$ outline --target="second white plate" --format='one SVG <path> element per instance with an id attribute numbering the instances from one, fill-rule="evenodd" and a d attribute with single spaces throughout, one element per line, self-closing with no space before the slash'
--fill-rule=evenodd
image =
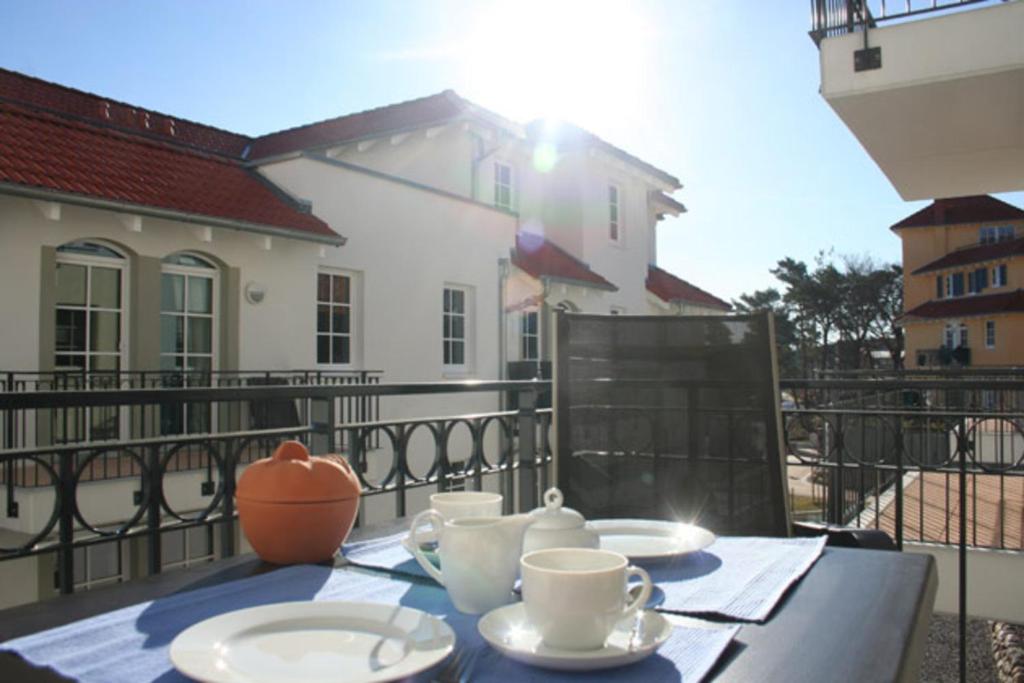
<path id="1" fill-rule="evenodd" d="M 701 550 L 711 545 L 717 537 L 711 532 L 695 525 L 657 520 L 627 519 L 607 519 L 587 521 L 587 526 L 599 534 L 600 548 L 620 553 L 633 560 L 660 559 L 684 555 Z"/>
<path id="2" fill-rule="evenodd" d="M 208 619 L 190 627 L 176 637 L 170 647 L 170 657 L 176 669 L 191 678 L 209 683 L 346 682 L 368 683 L 398 679 L 423 671 L 447 657 L 455 644 L 455 633 L 443 621 L 414 608 L 367 603 L 323 601 L 281 603 L 239 610 Z"/>

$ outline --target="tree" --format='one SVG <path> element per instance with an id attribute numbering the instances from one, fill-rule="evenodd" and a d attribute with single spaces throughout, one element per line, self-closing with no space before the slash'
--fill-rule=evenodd
<path id="1" fill-rule="evenodd" d="M 784 302 L 782 294 L 774 288 L 762 289 L 749 294 L 741 295 L 739 299 L 732 301 L 733 306 L 738 312 L 746 313 L 769 312 L 773 313 L 779 356 L 780 369 L 783 374 L 790 375 L 797 374 L 800 370 L 797 352 L 797 344 L 798 338 L 795 326 L 788 305 Z"/>
<path id="2" fill-rule="evenodd" d="M 871 367 L 873 348 L 883 345 L 888 351 L 896 368 L 902 367 L 903 334 L 896 321 L 902 312 L 902 269 L 896 264 L 878 264 L 868 256 L 843 256 L 835 263 L 829 254 L 819 252 L 812 270 L 806 263 L 790 258 L 781 259 L 770 272 L 786 287 L 784 292 L 771 288 L 743 295 L 732 303 L 740 312 L 770 310 L 775 314 L 781 361 L 787 373 L 796 372 L 809 377 L 813 369 Z"/>

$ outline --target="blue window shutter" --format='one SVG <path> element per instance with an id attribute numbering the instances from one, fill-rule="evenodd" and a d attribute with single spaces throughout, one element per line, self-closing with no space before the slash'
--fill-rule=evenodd
<path id="1" fill-rule="evenodd" d="M 941 275 L 936 276 L 936 297 L 939 299 L 943 298 L 943 279 Z"/>
<path id="2" fill-rule="evenodd" d="M 975 271 L 976 273 L 976 284 L 978 291 L 981 291 L 988 287 L 988 279 L 987 277 L 988 271 L 986 268 L 982 268 Z"/>
<path id="3" fill-rule="evenodd" d="M 1007 266 L 1008 265 L 1004 264 L 999 265 L 1000 279 L 1000 283 L 1005 286 L 1007 282 Z"/>
<path id="4" fill-rule="evenodd" d="M 971 271 L 967 273 L 967 287 L 968 293 L 973 293 L 977 292 L 976 287 L 975 272 Z"/>
<path id="5" fill-rule="evenodd" d="M 962 296 L 964 293 L 964 276 L 962 272 L 953 274 L 952 282 L 953 296 Z"/>

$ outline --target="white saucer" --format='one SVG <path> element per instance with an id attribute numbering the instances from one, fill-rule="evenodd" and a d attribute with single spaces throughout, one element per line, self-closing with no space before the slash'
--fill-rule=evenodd
<path id="1" fill-rule="evenodd" d="M 520 602 L 498 608 L 484 615 L 478 622 L 478 631 L 488 643 L 507 657 L 528 664 L 546 668 L 573 671 L 597 670 L 621 666 L 641 660 L 653 654 L 671 634 L 672 626 L 661 614 L 653 611 L 643 611 L 618 623 L 603 648 L 583 651 L 562 650 L 549 647 L 543 644 L 539 635 L 528 622 L 524 603 Z"/>
<path id="2" fill-rule="evenodd" d="M 196 680 L 214 683 L 253 683 L 346 681 L 363 683 L 394 680 L 410 676 L 429 668 L 447 657 L 454 647 L 455 635 L 449 626 L 435 617 L 413 608 L 369 603 L 323 601 L 279 603 L 234 611 L 205 620 L 184 630 L 171 642 L 169 655 L 174 666 L 185 675 Z"/>
<path id="3" fill-rule="evenodd" d="M 631 519 L 605 519 L 588 521 L 586 526 L 598 533 L 601 549 L 614 551 L 623 554 L 633 561 L 660 559 L 680 556 L 701 550 L 711 545 L 717 539 L 713 533 L 701 527 L 689 524 L 655 520 Z"/>

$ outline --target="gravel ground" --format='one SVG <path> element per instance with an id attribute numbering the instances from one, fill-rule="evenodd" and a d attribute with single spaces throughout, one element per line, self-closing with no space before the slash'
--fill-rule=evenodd
<path id="1" fill-rule="evenodd" d="M 925 651 L 920 680 L 927 683 L 957 683 L 959 671 L 959 623 L 956 616 L 937 613 L 933 615 Z M 993 683 L 997 681 L 993 661 L 989 621 L 972 619 L 968 621 L 968 638 L 967 659 L 968 673 L 967 680 L 972 683 Z"/>

